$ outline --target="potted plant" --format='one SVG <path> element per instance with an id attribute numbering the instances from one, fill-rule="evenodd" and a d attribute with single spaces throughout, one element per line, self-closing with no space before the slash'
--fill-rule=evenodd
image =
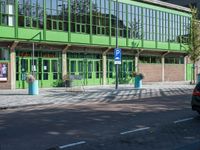
<path id="1" fill-rule="evenodd" d="M 137 72 L 133 72 L 133 74 L 132 74 L 135 79 L 135 83 L 134 84 L 135 88 L 142 88 L 142 80 L 144 79 L 144 75 L 141 73 Z"/>
<path id="2" fill-rule="evenodd" d="M 33 83 L 35 81 L 35 77 L 31 74 L 28 74 L 26 77 L 26 82 L 29 83 Z"/>
<path id="3" fill-rule="evenodd" d="M 28 94 L 31 95 L 38 95 L 39 93 L 38 84 L 38 80 L 35 80 L 37 79 L 33 76 L 35 75 L 29 74 L 26 76 L 26 81 L 28 84 Z"/>

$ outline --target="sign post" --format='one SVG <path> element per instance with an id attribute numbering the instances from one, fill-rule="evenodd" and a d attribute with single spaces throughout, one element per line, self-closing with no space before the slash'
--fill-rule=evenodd
<path id="1" fill-rule="evenodd" d="M 115 63 L 116 67 L 115 66 L 116 70 L 116 84 L 115 88 L 117 91 L 118 87 L 118 76 L 119 68 L 119 64 L 121 64 L 121 49 L 118 48 L 118 27 L 119 21 L 118 23 L 119 13 L 119 5 L 118 0 L 116 0 L 116 46 L 114 54 Z"/>
<path id="2" fill-rule="evenodd" d="M 114 62 L 116 65 L 120 64 L 121 66 L 121 49 L 120 48 L 116 48 L 114 51 L 114 59 L 115 61 Z"/>

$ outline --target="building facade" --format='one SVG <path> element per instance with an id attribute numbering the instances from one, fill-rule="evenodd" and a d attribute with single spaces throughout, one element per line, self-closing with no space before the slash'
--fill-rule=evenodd
<path id="1" fill-rule="evenodd" d="M 27 88 L 26 77 L 27 74 L 34 73 L 39 81 L 39 87 L 47 87 L 58 86 L 64 75 L 78 75 L 82 77 L 81 80 L 77 80 L 75 84 L 94 85 L 98 85 L 115 84 L 115 78 L 114 51 L 116 40 L 116 0 L 0 0 L 0 89 Z M 145 77 L 144 81 L 148 82 L 173 81 L 185 81 L 190 75 L 186 58 L 188 47 L 187 43 L 191 17 L 189 9 L 162 2 L 156 3 L 149 1 L 119 0 L 119 7 L 118 11 L 119 15 L 119 46 L 122 50 L 122 63 L 119 67 L 119 80 L 120 84 L 128 83 L 132 84 L 134 80 L 132 76 L 132 71 L 137 71 L 143 73 Z"/>

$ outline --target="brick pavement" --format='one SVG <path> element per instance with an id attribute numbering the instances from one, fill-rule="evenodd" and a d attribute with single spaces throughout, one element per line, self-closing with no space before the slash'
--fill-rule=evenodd
<path id="1" fill-rule="evenodd" d="M 10 108 L 14 107 L 18 107 L 34 105 L 60 104 L 64 104 L 97 103 L 102 103 L 122 101 L 129 100 L 139 99 L 153 97 L 168 96 L 172 95 L 187 94 L 191 94 L 194 85 L 162 85 L 156 84 L 158 85 L 144 85 L 142 89 L 134 89 L 132 85 L 120 85 L 118 90 L 114 90 L 115 86 L 99 86 L 97 87 L 93 86 L 81 88 L 69 88 L 71 89 L 61 88 L 40 89 L 40 94 L 37 96 L 32 96 L 28 95 L 28 90 L 13 90 L 15 91 L 7 90 L 0 90 L 0 109 Z"/>

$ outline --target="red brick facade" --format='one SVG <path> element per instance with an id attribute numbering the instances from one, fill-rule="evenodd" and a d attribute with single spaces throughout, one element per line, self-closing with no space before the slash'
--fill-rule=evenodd
<path id="1" fill-rule="evenodd" d="M 185 73 L 184 64 L 165 64 L 165 81 L 184 81 L 184 77 Z"/>
<path id="2" fill-rule="evenodd" d="M 162 80 L 162 65 L 160 64 L 139 64 L 139 72 L 143 73 L 145 78 L 144 79 L 143 81 L 146 82 L 161 82 Z M 165 72 L 164 79 L 166 81 L 184 81 L 185 76 L 184 78 L 185 73 L 184 64 L 165 64 L 165 69 L 164 67 Z"/>
<path id="3" fill-rule="evenodd" d="M 143 73 L 144 75 L 144 80 L 142 81 L 147 82 L 161 82 L 162 80 L 162 65 L 160 64 L 139 64 L 139 72 Z"/>
<path id="4" fill-rule="evenodd" d="M 11 69 L 10 64 L 9 62 L 8 65 L 8 80 L 6 81 L 0 81 L 0 89 L 11 89 L 11 74 L 10 71 L 11 73 L 10 67 Z"/>

